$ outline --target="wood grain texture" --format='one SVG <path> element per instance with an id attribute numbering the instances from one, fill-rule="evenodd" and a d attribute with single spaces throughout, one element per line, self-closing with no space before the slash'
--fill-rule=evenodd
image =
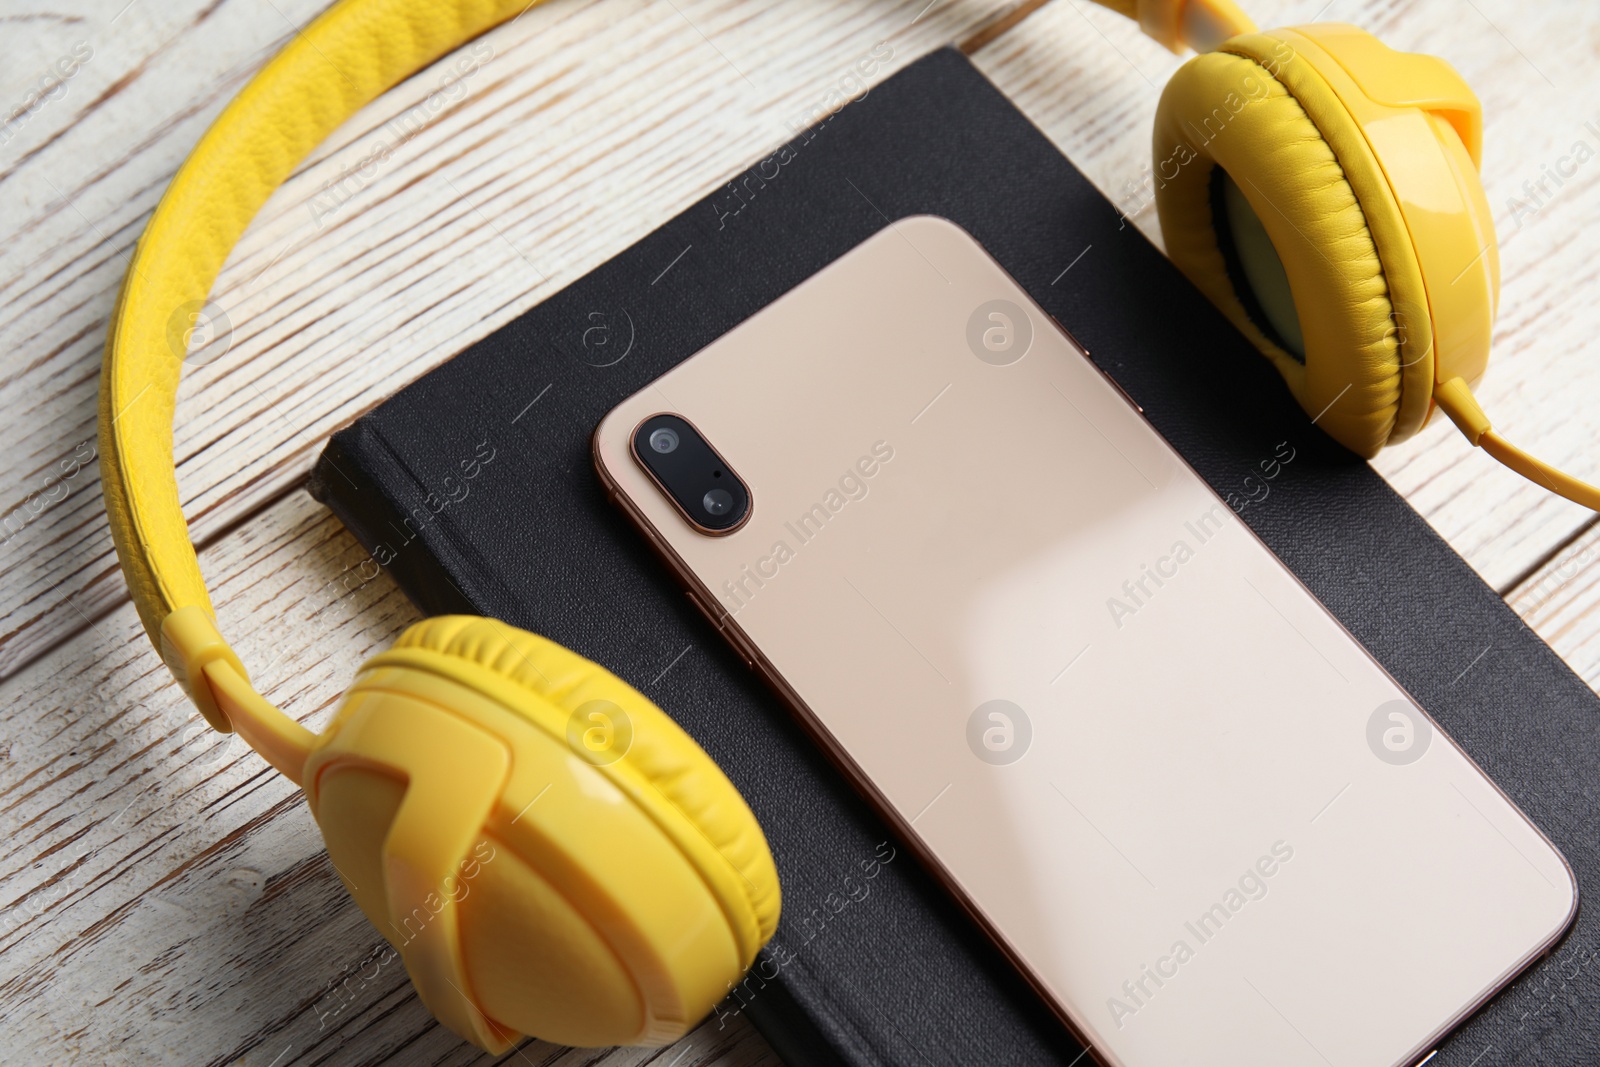
<path id="1" fill-rule="evenodd" d="M 59 58 L 86 40 L 94 54 L 0 143 L 0 393 L 7 449 L 0 463 L 0 523 L 19 506 L 39 513 L 0 539 L 0 827 L 0 1058 L 20 1063 L 470 1063 L 482 1058 L 430 1020 L 381 941 L 340 889 L 302 799 L 253 754 L 206 731 L 144 642 L 112 561 L 92 463 L 85 463 L 104 326 L 128 251 L 176 164 L 229 94 L 322 0 L 85 3 L 79 9 L 0 21 L 0 118 L 15 112 Z M 176 437 L 181 486 L 224 627 L 270 697 L 316 728 L 359 663 L 416 616 L 385 576 L 362 581 L 360 546 L 296 487 L 329 431 L 624 248 L 776 144 L 876 41 L 894 42 L 894 67 L 987 25 L 1012 5 L 974 2 L 914 3 L 779 4 L 557 0 L 486 40 L 493 54 L 463 52 L 398 88 L 348 123 L 268 205 L 228 264 L 214 297 L 232 324 L 227 352 L 187 376 Z M 1264 25 L 1328 17 L 1367 24 L 1395 44 L 1445 53 L 1480 91 L 1489 114 L 1485 175 L 1506 249 L 1498 350 L 1482 396 L 1508 436 L 1586 476 L 1600 476 L 1590 441 L 1600 382 L 1584 352 L 1600 311 L 1576 297 L 1595 285 L 1584 235 L 1600 212 L 1600 163 L 1588 160 L 1534 213 L 1507 205 L 1582 139 L 1600 149 L 1599 20 L 1575 3 L 1524 9 L 1505 2 L 1257 2 L 1250 5 Z M 1587 515 L 1526 488 L 1437 426 L 1377 466 L 1591 683 L 1600 684 L 1600 535 Z M 1116 201 L 1143 180 L 1158 89 L 1178 61 L 1083 0 L 1056 0 L 978 49 L 974 60 Z M 737 1019 L 659 1052 L 574 1053 L 531 1043 L 501 1062 L 548 1064 L 754 1065 L 775 1062 L 758 1037 Z M 1133 221 L 1158 239 L 1151 209 Z"/>
<path id="2" fill-rule="evenodd" d="M 1591 526 L 1526 578 L 1506 597 L 1513 608 L 1593 689 L 1600 690 L 1600 527 Z"/>

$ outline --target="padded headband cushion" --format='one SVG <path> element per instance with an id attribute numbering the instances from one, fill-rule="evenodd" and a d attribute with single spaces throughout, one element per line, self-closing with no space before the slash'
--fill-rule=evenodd
<path id="1" fill-rule="evenodd" d="M 598 768 L 614 778 L 629 771 L 641 774 L 658 800 L 686 819 L 734 871 L 736 879 L 708 877 L 708 884 L 736 882 L 741 890 L 748 928 L 733 931 L 749 957 L 773 935 L 779 911 L 780 894 L 777 872 L 757 820 L 722 772 L 682 729 L 647 698 L 602 667 L 546 639 L 492 619 L 469 616 L 441 616 L 414 624 L 397 640 L 393 650 L 420 649 L 444 654 L 516 684 L 533 698 L 517 710 L 565 744 L 568 716 L 589 701 L 603 698 L 626 711 L 632 730 L 631 745 L 622 759 Z M 368 666 L 381 666 L 387 653 L 374 659 Z M 650 811 L 656 822 L 664 822 L 661 811 Z"/>
<path id="2" fill-rule="evenodd" d="M 1274 364 L 1303 408 L 1334 438 L 1364 458 L 1418 430 L 1428 414 L 1432 381 L 1431 334 L 1421 276 L 1393 198 L 1358 126 L 1306 60 L 1268 34 L 1230 40 L 1222 51 L 1196 57 L 1172 76 L 1158 108 L 1153 141 L 1157 206 L 1169 257 Z M 1230 176 L 1264 226 L 1284 266 L 1304 338 L 1304 360 L 1284 347 L 1228 255 L 1229 220 L 1217 216 L 1216 167 Z"/>
<path id="3" fill-rule="evenodd" d="M 183 359 L 184 324 L 202 306 L 226 258 L 261 205 L 318 143 L 379 93 L 488 28 L 531 7 L 534 0 L 342 0 L 294 36 L 215 120 L 173 179 L 139 241 L 112 316 L 100 386 L 99 427 L 102 483 L 110 526 L 132 597 L 151 640 L 159 650 L 161 621 L 180 607 L 211 607 L 179 501 L 172 452 L 172 422 Z"/>

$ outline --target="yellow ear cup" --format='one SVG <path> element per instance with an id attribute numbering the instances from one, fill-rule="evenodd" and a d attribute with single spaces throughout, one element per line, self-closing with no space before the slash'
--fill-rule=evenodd
<path id="1" fill-rule="evenodd" d="M 1341 110 L 1314 72 L 1293 50 L 1266 34 L 1228 41 L 1223 51 L 1195 57 L 1171 78 L 1158 107 L 1154 136 L 1157 206 L 1169 257 L 1275 365 L 1302 406 L 1335 438 L 1364 457 L 1416 431 L 1428 416 L 1433 378 L 1426 298 L 1396 207 L 1358 127 Z M 1278 261 L 1292 297 L 1292 314 L 1276 305 L 1270 280 Z M 1266 253 L 1249 238 L 1260 232 L 1271 242 Z"/>
<path id="2" fill-rule="evenodd" d="M 1365 458 L 1413 434 L 1441 409 L 1473 443 L 1519 474 L 1586 507 L 1600 511 L 1600 490 L 1548 465 L 1496 434 L 1470 390 L 1486 369 L 1498 297 L 1499 261 L 1493 218 L 1479 176 L 1483 122 L 1477 97 L 1449 64 L 1433 56 L 1396 52 L 1354 26 L 1322 24 L 1239 35 L 1189 62 L 1172 77 L 1158 106 L 1154 135 L 1156 201 L 1169 256 L 1274 364 L 1303 408 L 1333 437 Z"/>
<path id="3" fill-rule="evenodd" d="M 662 1043 L 680 1037 L 727 992 L 774 930 L 780 905 L 776 870 L 759 827 L 735 789 L 696 744 L 647 699 L 602 668 L 544 639 L 488 619 L 446 616 L 418 624 L 365 666 L 325 738 L 306 764 L 305 788 L 339 874 L 370 919 L 396 945 L 429 1009 L 454 1029 L 492 1049 L 505 1047 L 518 1032 L 577 1045 Z"/>

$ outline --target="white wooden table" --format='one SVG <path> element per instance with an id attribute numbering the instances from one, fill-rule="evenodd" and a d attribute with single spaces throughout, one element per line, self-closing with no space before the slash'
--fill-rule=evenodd
<path id="1" fill-rule="evenodd" d="M 299 793 L 244 747 L 207 731 L 145 642 L 113 558 L 93 458 L 97 379 L 107 319 L 132 246 L 174 169 L 220 107 L 324 0 L 2 0 L 0 13 L 0 257 L 0 1060 L 22 1063 L 470 1063 L 480 1056 L 429 1019 L 379 937 L 342 892 Z M 964 41 L 978 64 L 1112 199 L 1125 200 L 1148 166 L 1150 116 L 1176 59 L 1085 0 L 1056 0 L 1027 16 L 1005 0 L 790 0 L 554 0 L 384 96 L 340 130 L 267 205 L 229 261 L 213 296 L 231 321 L 231 350 L 184 380 L 175 435 L 180 488 L 223 624 L 270 698 L 318 729 L 358 664 L 418 615 L 387 577 L 348 580 L 366 553 L 301 487 L 328 433 L 631 244 L 770 150 L 881 41 L 893 46 L 887 73 L 944 44 Z M 1600 318 L 1600 12 L 1579 1 L 1524 6 L 1511 0 L 1252 0 L 1263 26 L 1330 18 L 1362 24 L 1398 47 L 1444 54 L 1478 90 L 1487 111 L 1484 175 L 1503 247 L 1504 282 L 1494 361 L 1480 396 L 1508 436 L 1590 480 L 1600 479 L 1600 364 L 1590 350 Z M 1504 474 L 1444 425 L 1378 459 L 1377 468 L 1592 686 L 1600 679 L 1600 533 L 1594 516 Z M 773 1063 L 759 1035 L 738 1021 L 707 1024 L 667 1051 L 574 1052 L 529 1042 L 507 1062 L 691 1065 Z M 1159 244 L 1153 210 L 1134 220 Z"/>

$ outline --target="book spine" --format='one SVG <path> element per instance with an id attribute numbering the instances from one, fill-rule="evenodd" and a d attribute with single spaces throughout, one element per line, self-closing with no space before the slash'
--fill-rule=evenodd
<path id="1" fill-rule="evenodd" d="M 318 458 L 306 486 L 312 496 L 331 510 L 416 606 L 427 615 L 459 613 L 480 614 L 483 610 L 472 603 L 459 580 L 440 556 L 448 551 L 448 543 L 432 535 L 431 524 L 422 521 L 399 502 L 405 495 L 394 490 L 412 481 L 382 441 L 380 433 L 365 417 L 333 435 Z"/>

